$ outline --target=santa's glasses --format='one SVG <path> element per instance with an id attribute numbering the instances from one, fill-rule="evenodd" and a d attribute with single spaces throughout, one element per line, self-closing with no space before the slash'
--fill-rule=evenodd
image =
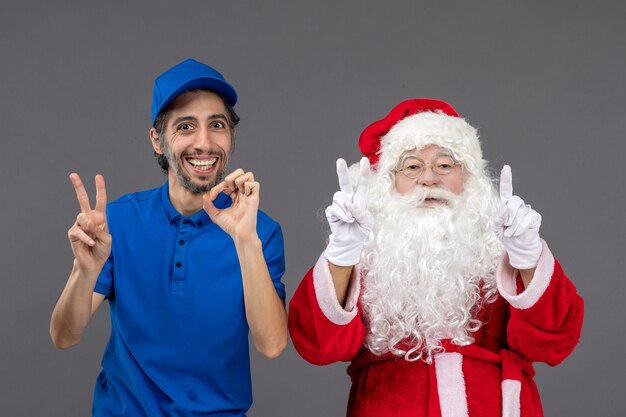
<path id="1" fill-rule="evenodd" d="M 432 169 L 433 173 L 439 176 L 444 176 L 449 174 L 462 164 L 458 163 L 452 156 L 443 155 L 438 157 L 433 162 L 425 162 L 413 156 L 407 156 L 402 161 L 399 169 L 396 169 L 396 172 L 400 172 L 408 178 L 411 179 L 418 179 L 423 175 L 426 170 L 426 166 Z"/>

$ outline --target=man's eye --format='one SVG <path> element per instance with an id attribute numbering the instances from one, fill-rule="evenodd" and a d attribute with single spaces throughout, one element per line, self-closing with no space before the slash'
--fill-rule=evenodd
<path id="1" fill-rule="evenodd" d="M 441 163 L 437 166 L 441 169 L 451 169 L 453 166 L 453 164 L 447 163 Z"/>
<path id="2" fill-rule="evenodd" d="M 193 126 L 189 123 L 182 123 L 178 125 L 178 130 L 189 130 L 193 128 Z"/>
<path id="3" fill-rule="evenodd" d="M 221 129 L 225 127 L 225 123 L 221 121 L 213 121 L 211 125 L 212 128 Z"/>
<path id="4" fill-rule="evenodd" d="M 404 168 L 406 170 L 413 171 L 417 171 L 422 169 L 424 167 L 421 165 L 411 164 L 413 165 L 409 165 Z"/>

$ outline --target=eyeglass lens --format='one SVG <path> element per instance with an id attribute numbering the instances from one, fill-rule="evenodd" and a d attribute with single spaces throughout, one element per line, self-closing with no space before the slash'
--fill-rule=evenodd
<path id="1" fill-rule="evenodd" d="M 426 166 L 430 166 L 434 173 L 438 175 L 447 175 L 455 168 L 456 162 L 451 156 L 440 156 L 433 161 L 427 163 L 417 158 L 411 157 L 404 160 L 400 171 L 404 173 L 407 177 L 414 179 L 419 177 L 424 173 Z"/>

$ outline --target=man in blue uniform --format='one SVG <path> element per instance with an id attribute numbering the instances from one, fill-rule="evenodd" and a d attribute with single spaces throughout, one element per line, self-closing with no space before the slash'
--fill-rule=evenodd
<path id="1" fill-rule="evenodd" d="M 285 291 L 281 279 L 284 272 L 284 253 L 280 225 L 258 209 L 260 186 L 252 173 L 239 169 L 223 177 L 233 146 L 235 129 L 239 119 L 234 110 L 237 93 L 220 73 L 205 64 L 187 59 L 159 76 L 154 85 L 150 139 L 159 164 L 167 174 L 167 181 L 159 188 L 127 195 L 107 204 L 104 179 L 100 174 L 95 177 L 97 196 L 93 208 L 80 178 L 76 173 L 70 175 L 81 209 L 68 235 L 75 258 L 72 271 L 52 314 L 50 333 L 55 346 L 62 349 L 77 345 L 93 314 L 106 298 L 110 305 L 112 331 L 102 362 L 102 370 L 96 382 L 93 407 L 93 416 L 244 416 L 252 403 L 247 335 L 250 331 L 257 351 L 270 358 L 278 357 L 287 344 L 287 323 L 284 305 Z"/>

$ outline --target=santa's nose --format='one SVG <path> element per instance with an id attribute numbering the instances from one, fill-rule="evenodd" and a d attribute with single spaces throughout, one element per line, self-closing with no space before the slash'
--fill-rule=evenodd
<path id="1" fill-rule="evenodd" d="M 438 175 L 432 170 L 430 166 L 425 166 L 423 171 L 421 175 L 418 179 L 418 184 L 424 186 L 430 186 L 434 185 L 438 183 L 440 179 Z"/>

